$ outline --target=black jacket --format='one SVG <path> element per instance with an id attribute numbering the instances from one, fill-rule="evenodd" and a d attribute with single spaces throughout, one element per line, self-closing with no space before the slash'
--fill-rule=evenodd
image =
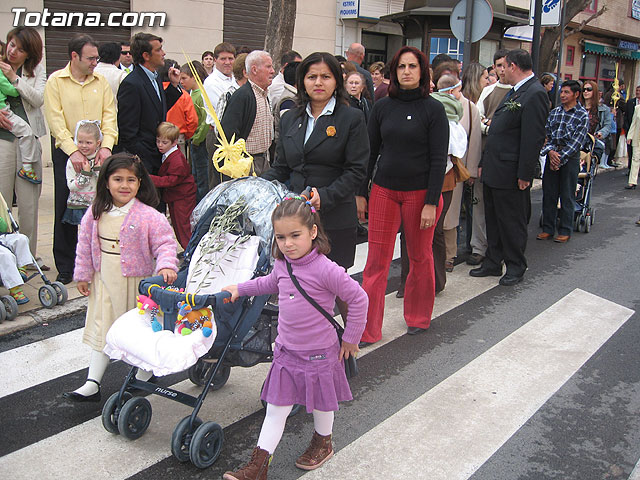
<path id="1" fill-rule="evenodd" d="M 345 104 L 337 103 L 333 114 L 319 117 L 313 131 L 305 145 L 304 141 L 308 118 L 306 112 L 297 108 L 287 111 L 281 119 L 280 138 L 276 148 L 276 155 L 271 169 L 263 174 L 263 178 L 284 182 L 289 181 L 291 190 L 300 193 L 307 187 L 317 187 L 321 202 L 320 214 L 325 228 L 330 230 L 351 228 L 357 226 L 357 217 L 355 195 L 366 175 L 369 153 L 369 141 L 362 112 Z"/>
<path id="2" fill-rule="evenodd" d="M 548 97 L 544 88 L 535 77 L 523 84 L 505 103 L 506 98 L 496 110 L 493 116 L 481 162 L 482 172 L 482 180 L 486 186 L 502 189 L 518 189 L 518 179 L 531 182 L 533 178 L 535 166 L 539 161 L 539 154 L 545 138 L 545 126 L 549 111 Z M 510 110 L 505 104 L 510 103 L 514 105 L 514 109 Z"/>
<path id="3" fill-rule="evenodd" d="M 248 81 L 233 93 L 230 98 L 224 111 L 221 121 L 222 127 L 228 141 L 231 141 L 232 136 L 235 134 L 235 141 L 241 138 L 246 140 L 254 124 L 257 110 L 257 105 L 255 95 L 249 81 Z"/>
<path id="4" fill-rule="evenodd" d="M 117 96 L 118 102 L 118 112 L 117 116 L 119 133 L 118 150 L 138 155 L 149 172 L 155 175 L 161 164 L 161 156 L 156 146 L 156 131 L 159 124 L 166 120 L 166 113 L 172 107 L 182 94 L 180 90 L 170 84 L 164 89 L 161 82 L 157 79 L 161 98 L 160 100 L 150 80 L 143 68 L 137 67 L 124 78 L 119 87 Z"/>

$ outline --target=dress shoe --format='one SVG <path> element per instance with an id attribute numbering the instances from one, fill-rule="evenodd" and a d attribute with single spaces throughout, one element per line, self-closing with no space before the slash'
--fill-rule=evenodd
<path id="1" fill-rule="evenodd" d="M 401 285 L 398 289 L 395 296 L 397 297 L 395 298 L 404 298 L 404 293 L 405 289 L 404 285 Z"/>
<path id="2" fill-rule="evenodd" d="M 558 235 L 554 238 L 554 242 L 561 243 L 566 243 L 570 238 L 570 236 L 568 235 Z"/>
<path id="3" fill-rule="evenodd" d="M 630 190 L 636 189 L 636 185 L 634 184 L 629 184 L 624 187 L 624 188 Z"/>
<path id="4" fill-rule="evenodd" d="M 453 272 L 454 268 L 454 264 L 453 261 L 446 261 L 445 264 L 445 271 L 449 273 Z"/>
<path id="5" fill-rule="evenodd" d="M 485 258 L 483 255 L 476 253 L 471 253 L 467 258 L 466 263 L 469 265 L 480 265 L 484 259 Z"/>
<path id="6" fill-rule="evenodd" d="M 358 343 L 358 348 L 362 349 L 363 348 L 367 347 L 373 344 L 375 342 L 370 342 L 362 341 Z"/>
<path id="7" fill-rule="evenodd" d="M 553 235 L 549 233 L 545 232 L 539 233 L 536 237 L 537 240 L 547 240 L 553 238 Z"/>
<path id="8" fill-rule="evenodd" d="M 64 398 L 73 402 L 79 403 L 84 402 L 100 402 L 101 398 L 101 394 L 100 389 L 96 393 L 88 396 L 85 396 L 75 392 L 67 392 L 63 393 L 63 398 Z"/>
<path id="9" fill-rule="evenodd" d="M 414 335 L 427 331 L 427 329 L 419 327 L 408 327 L 407 330 L 407 334 L 410 335 Z"/>
<path id="10" fill-rule="evenodd" d="M 473 277 L 502 276 L 502 269 L 492 269 L 482 266 L 478 268 L 469 271 L 469 275 Z"/>
<path id="11" fill-rule="evenodd" d="M 499 283 L 500 285 L 507 286 L 512 286 L 522 281 L 524 276 L 518 276 L 507 274 L 506 274 L 500 278 Z"/>
<path id="12" fill-rule="evenodd" d="M 56 281 L 57 281 L 65 285 L 66 285 L 72 282 L 73 278 L 71 274 L 63 273 L 59 273 L 57 276 Z"/>

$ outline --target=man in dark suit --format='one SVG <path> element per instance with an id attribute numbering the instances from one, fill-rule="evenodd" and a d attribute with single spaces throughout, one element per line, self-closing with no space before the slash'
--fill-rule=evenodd
<path id="1" fill-rule="evenodd" d="M 502 276 L 502 261 L 506 263 L 506 274 L 499 280 L 501 285 L 511 286 L 521 281 L 527 268 L 525 253 L 527 238 L 527 226 L 530 216 L 530 188 L 539 154 L 545 138 L 545 125 L 549 110 L 548 98 L 545 90 L 533 74 L 531 57 L 525 50 L 511 50 L 506 57 L 505 81 L 514 87 L 505 97 L 493 116 L 480 166 L 480 173 L 484 186 L 485 212 L 488 247 L 486 256 L 481 267 L 470 271 L 471 277 Z"/>
<path id="2" fill-rule="evenodd" d="M 635 98 L 630 99 L 626 102 L 625 109 L 624 128 L 625 132 L 628 132 L 632 122 L 632 120 L 636 106 L 640 104 L 640 85 L 638 85 L 635 90 Z M 631 164 L 633 152 L 633 147 L 629 144 L 627 145 L 628 159 L 628 169 L 631 169 Z"/>
<path id="3" fill-rule="evenodd" d="M 120 85 L 117 96 L 118 102 L 119 149 L 139 156 L 150 174 L 157 174 L 161 164 L 161 155 L 156 146 L 156 133 L 158 125 L 166 119 L 166 113 L 178 99 L 182 93 L 179 87 L 180 71 L 172 67 L 168 72 L 170 83 L 165 90 L 158 77 L 157 69 L 164 66 L 164 52 L 162 48 L 162 38 L 148 33 L 138 33 L 131 40 L 131 51 L 136 68 L 126 76 Z"/>

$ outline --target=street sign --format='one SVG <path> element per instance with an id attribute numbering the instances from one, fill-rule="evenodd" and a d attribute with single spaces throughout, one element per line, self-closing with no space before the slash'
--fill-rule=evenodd
<path id="1" fill-rule="evenodd" d="M 491 27 L 493 20 L 493 11 L 491 6 L 487 0 L 471 0 L 474 2 L 473 7 L 473 11 L 471 33 L 471 43 L 477 42 L 487 34 Z M 450 26 L 453 34 L 460 42 L 464 42 L 466 10 L 467 0 L 460 0 L 460 2 L 456 5 L 452 11 L 450 19 Z"/>
<path id="2" fill-rule="evenodd" d="M 556 26 L 560 25 L 560 21 L 562 6 L 562 0 L 542 0 L 542 7 L 541 26 Z M 529 25 L 534 25 L 534 13 L 536 0 L 531 0 L 530 3 Z"/>

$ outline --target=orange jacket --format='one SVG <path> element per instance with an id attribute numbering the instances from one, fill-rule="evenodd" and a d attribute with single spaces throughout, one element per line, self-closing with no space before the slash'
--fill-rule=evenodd
<path id="1" fill-rule="evenodd" d="M 174 105 L 168 110 L 166 118 L 167 121 L 179 127 L 180 133 L 184 134 L 186 139 L 190 139 L 194 134 L 198 126 L 198 117 L 191 98 L 187 91 L 183 89 L 182 94 Z M 169 82 L 165 82 L 164 87 L 166 88 Z"/>

